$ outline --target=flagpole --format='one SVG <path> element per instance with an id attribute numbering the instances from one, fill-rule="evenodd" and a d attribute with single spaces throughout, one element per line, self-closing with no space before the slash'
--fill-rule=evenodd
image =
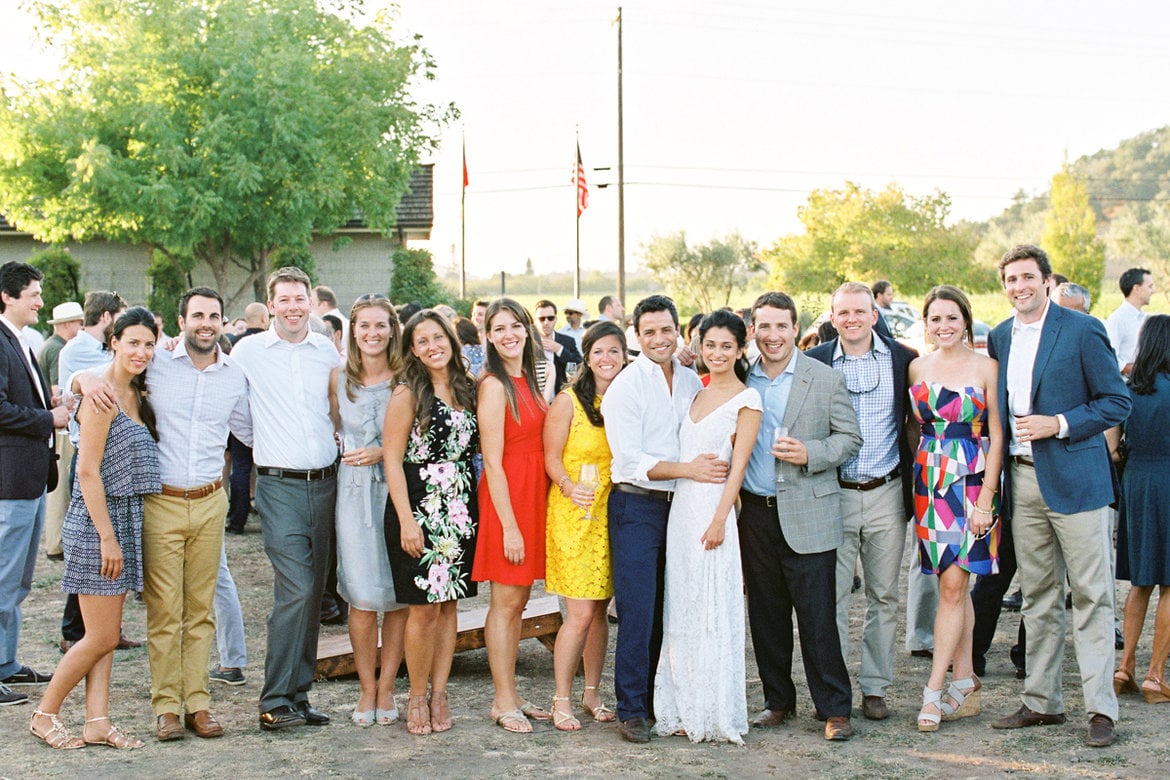
<path id="1" fill-rule="evenodd" d="M 618 77 L 617 92 L 617 127 L 618 133 L 617 156 L 617 191 L 618 213 L 618 248 L 617 297 L 624 305 L 625 299 L 625 235 L 624 212 L 624 150 L 622 72 L 622 9 L 619 5 L 617 17 L 617 73 Z"/>
<path id="2" fill-rule="evenodd" d="M 575 161 L 573 194 L 574 198 L 575 230 L 575 266 L 573 292 L 573 298 L 580 298 L 580 183 L 581 163 L 579 141 L 579 131 L 575 130 Z"/>
<path id="3" fill-rule="evenodd" d="M 461 237 L 460 242 L 461 250 L 459 295 L 460 299 L 466 299 L 466 251 L 465 228 L 465 198 L 468 181 L 466 155 L 465 132 L 462 139 L 462 174 L 463 178 L 461 192 Z"/>

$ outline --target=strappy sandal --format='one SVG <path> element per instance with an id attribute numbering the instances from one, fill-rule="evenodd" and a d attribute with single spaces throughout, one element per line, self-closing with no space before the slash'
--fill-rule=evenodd
<path id="1" fill-rule="evenodd" d="M 356 725 L 362 728 L 368 728 L 374 724 L 375 710 L 359 711 L 355 709 L 350 716 L 352 722 Z"/>
<path id="2" fill-rule="evenodd" d="M 1161 679 L 1149 675 L 1145 679 L 1146 682 L 1152 682 L 1158 685 L 1158 690 L 1147 688 L 1143 683 L 1140 690 L 1146 702 L 1150 704 L 1170 702 L 1170 686 L 1167 686 Z"/>
<path id="3" fill-rule="evenodd" d="M 57 713 L 49 713 L 37 710 L 33 714 L 33 722 L 30 722 L 30 733 L 36 738 L 52 748 L 62 750 L 70 750 L 83 748 L 86 743 L 82 740 L 71 735 L 59 718 Z M 34 725 L 36 716 L 41 716 L 49 719 L 51 725 L 50 729 L 42 733 L 37 732 Z"/>
<path id="4" fill-rule="evenodd" d="M 582 694 L 581 707 L 590 713 L 596 722 L 613 722 L 616 718 L 616 713 L 605 705 L 601 703 L 595 707 L 590 707 L 584 702 L 585 693 Z M 585 692 L 598 690 L 598 686 L 585 686 Z"/>
<path id="5" fill-rule="evenodd" d="M 109 723 L 108 731 L 101 740 L 95 740 L 83 739 L 86 745 L 108 746 L 117 749 L 136 749 L 144 747 L 145 743 L 133 735 L 125 733 L 116 725 L 111 722 L 109 716 L 102 716 L 85 721 L 86 725 L 97 722 L 105 721 Z"/>
<path id="6" fill-rule="evenodd" d="M 399 719 L 399 711 L 392 699 L 392 705 L 390 709 L 375 708 L 375 722 L 379 725 L 391 725 Z"/>
<path id="7" fill-rule="evenodd" d="M 925 733 L 937 731 L 944 715 L 927 712 L 926 707 L 933 705 L 942 713 L 944 712 L 942 703 L 943 689 L 933 689 L 928 686 L 923 688 L 923 705 L 918 715 L 917 724 L 918 731 Z"/>
<path id="8" fill-rule="evenodd" d="M 407 728 L 409 733 L 416 735 L 426 735 L 432 733 L 431 718 L 427 694 L 409 696 L 407 716 Z"/>
<path id="9" fill-rule="evenodd" d="M 520 711 L 528 718 L 533 720 L 544 721 L 552 720 L 552 714 L 537 705 L 523 699 L 519 707 Z"/>
<path id="10" fill-rule="evenodd" d="M 442 733 L 452 728 L 452 721 L 449 708 L 447 694 L 445 691 L 439 692 L 432 691 L 430 706 L 430 719 L 432 732 L 437 733 Z"/>
<path id="11" fill-rule="evenodd" d="M 976 676 L 961 680 L 952 680 L 946 694 L 955 704 L 943 703 L 940 707 L 943 721 L 951 721 L 976 715 L 979 711 L 981 700 L 981 682 Z"/>
<path id="12" fill-rule="evenodd" d="M 1119 695 L 1123 693 L 1141 693 L 1141 689 L 1136 682 L 1134 678 L 1134 672 L 1120 667 L 1114 671 L 1113 680 L 1113 684 L 1115 695 Z"/>
<path id="13" fill-rule="evenodd" d="M 531 733 L 532 727 L 521 707 L 498 713 L 493 712 L 489 714 L 493 721 L 506 731 L 513 733 Z"/>
<path id="14" fill-rule="evenodd" d="M 553 696 L 552 698 L 552 704 L 551 709 L 553 724 L 556 729 L 563 731 L 576 731 L 581 729 L 581 722 L 570 712 L 567 713 L 557 708 L 557 702 L 571 702 L 570 696 Z"/>

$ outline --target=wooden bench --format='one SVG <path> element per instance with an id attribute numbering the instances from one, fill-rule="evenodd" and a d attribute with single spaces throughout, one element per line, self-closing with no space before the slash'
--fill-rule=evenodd
<path id="1" fill-rule="evenodd" d="M 520 639 L 535 638 L 551 652 L 563 621 L 557 596 L 545 596 L 530 600 L 522 616 Z M 356 673 L 354 665 L 352 645 L 347 633 L 319 637 L 316 670 L 317 679 L 335 678 Z M 488 610 L 484 607 L 458 613 L 456 653 L 484 647 L 484 625 Z M 376 657 L 376 664 L 380 664 L 380 657 Z"/>

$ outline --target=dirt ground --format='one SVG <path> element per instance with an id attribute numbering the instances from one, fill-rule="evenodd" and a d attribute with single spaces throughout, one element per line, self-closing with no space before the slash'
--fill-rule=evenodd
<path id="1" fill-rule="evenodd" d="M 487 718 L 493 691 L 484 650 L 457 655 L 449 688 L 455 727 L 447 733 L 420 737 L 409 736 L 403 723 L 360 729 L 347 720 L 358 695 L 356 678 L 315 683 L 311 702 L 334 717 L 331 726 L 266 733 L 257 727 L 257 704 L 264 659 L 265 616 L 271 603 L 271 575 L 254 515 L 244 537 L 228 536 L 228 556 L 244 605 L 249 654 L 248 683 L 236 688 L 212 683 L 213 710 L 228 732 L 223 739 L 159 743 L 154 739 L 146 649 L 117 651 L 111 711 L 117 723 L 145 738 L 145 749 L 121 752 L 99 747 L 57 752 L 46 748 L 27 733 L 33 705 L 0 707 L 0 778 L 86 777 L 310 778 L 572 776 L 647 777 L 738 777 L 787 776 L 904 778 L 1013 776 L 1074 778 L 1165 777 L 1170 745 L 1165 735 L 1170 705 L 1148 705 L 1138 696 L 1123 696 L 1117 745 L 1093 750 L 1083 745 L 1086 722 L 1070 636 L 1065 669 L 1066 725 L 1004 732 L 989 729 L 989 720 L 1017 709 L 1023 681 L 1016 680 L 1007 654 L 1019 617 L 1005 612 L 984 680 L 982 714 L 944 725 L 936 734 L 918 734 L 914 723 L 930 662 L 910 657 L 899 640 L 895 684 L 888 697 L 893 715 L 883 723 L 866 721 L 855 706 L 854 739 L 843 744 L 824 741 L 798 667 L 799 717 L 793 725 L 748 734 L 746 747 L 691 743 L 683 738 L 656 738 L 646 747 L 621 742 L 613 724 L 596 724 L 581 712 L 583 730 L 564 734 L 541 722 L 530 735 L 507 734 Z M 59 622 L 64 599 L 58 588 L 62 565 L 40 558 L 33 594 L 25 601 L 19 659 L 39 670 L 50 671 L 58 660 Z M 517 672 L 522 694 L 544 705 L 553 693 L 551 655 L 533 639 L 522 642 Z M 141 603 L 127 601 L 125 634 L 139 639 L 145 636 L 145 612 Z M 762 706 L 762 693 L 748 641 L 748 702 L 752 713 Z M 71 728 L 79 729 L 84 716 L 80 689 L 67 700 L 62 717 Z M 1139 674 L 1147 662 L 1154 608 L 1152 603 L 1139 656 Z M 854 594 L 852 631 L 860 634 L 863 594 Z M 612 704 L 612 671 L 608 668 L 602 682 L 603 697 Z M 399 680 L 398 706 L 404 710 L 407 681 Z M 487 603 L 482 595 L 463 606 L 473 608 Z M 35 706 L 39 691 L 26 687 Z M 856 676 L 857 650 L 849 665 Z"/>

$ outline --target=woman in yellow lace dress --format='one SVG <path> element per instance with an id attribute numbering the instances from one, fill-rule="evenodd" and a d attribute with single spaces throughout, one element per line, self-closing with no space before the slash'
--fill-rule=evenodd
<path id="1" fill-rule="evenodd" d="M 606 609 L 613 592 L 606 507 L 610 484 L 611 455 L 600 410 L 601 396 L 626 362 L 626 345 L 623 330 L 608 321 L 591 326 L 582 339 L 583 366 L 573 384 L 558 394 L 550 408 L 544 426 L 545 467 L 551 482 L 547 507 L 546 540 L 546 590 L 565 597 L 566 617 L 555 642 L 554 657 L 556 688 L 552 709 L 555 728 L 570 731 L 582 727 L 571 711 L 572 682 L 579 662 L 583 657 L 586 682 L 581 704 L 597 721 L 614 721 L 615 713 L 601 703 L 598 691 L 608 640 Z M 595 464 L 598 475 L 596 491 L 581 484 L 581 466 Z"/>

